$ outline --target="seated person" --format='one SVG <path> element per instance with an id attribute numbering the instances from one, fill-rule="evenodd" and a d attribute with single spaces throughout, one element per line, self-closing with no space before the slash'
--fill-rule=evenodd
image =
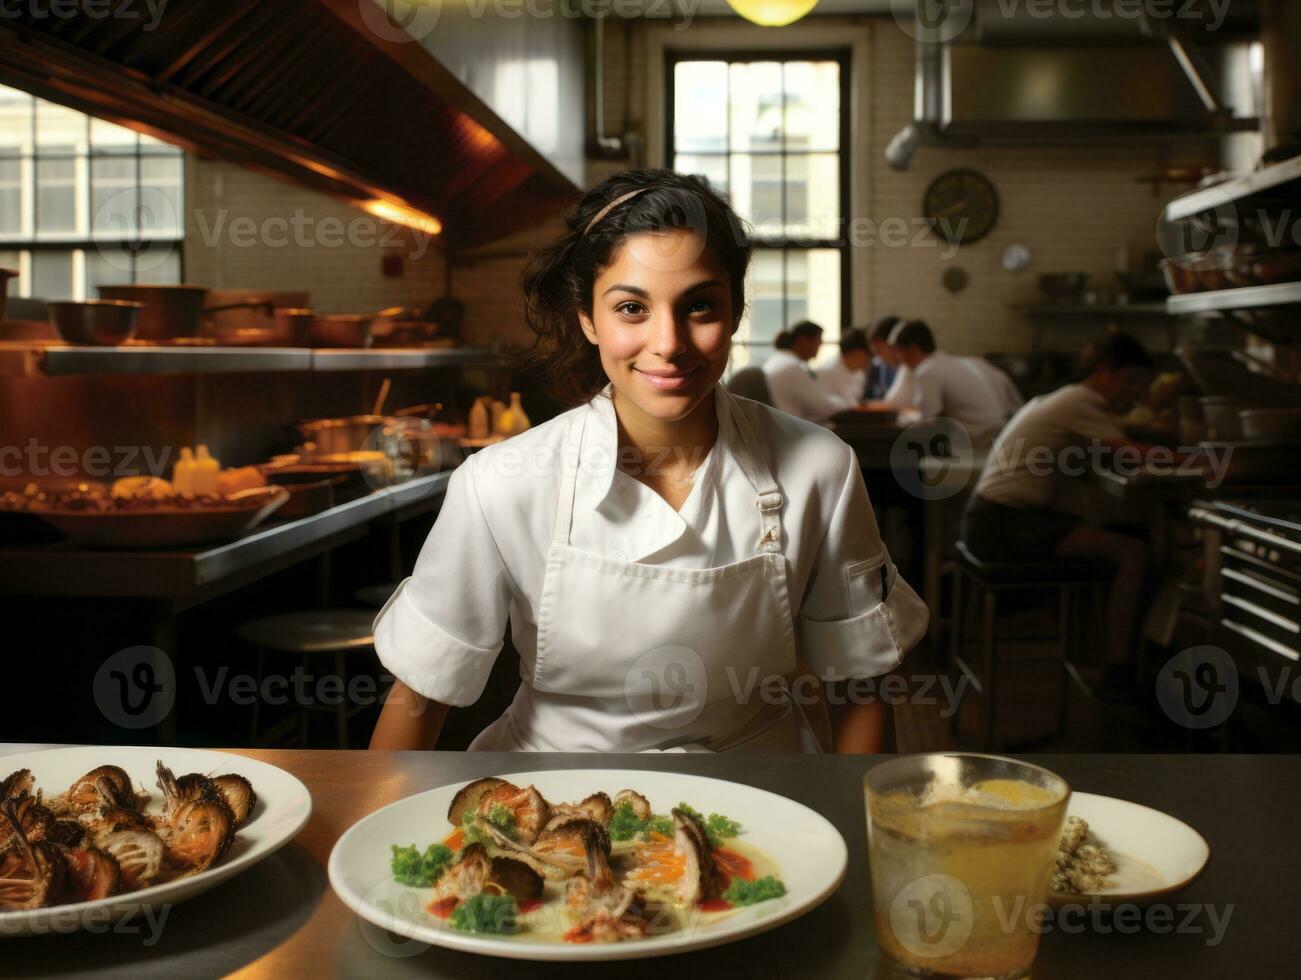
<path id="1" fill-rule="evenodd" d="M 922 419 L 943 417 L 956 421 L 966 428 L 974 443 L 993 436 L 1024 403 L 1010 378 L 983 358 L 951 355 L 938 350 L 931 329 L 922 321 L 912 321 L 895 328 L 891 336 L 891 344 L 897 350 L 901 365 L 908 368 L 912 376 L 912 390 L 906 406 L 916 410 Z"/>
<path id="2" fill-rule="evenodd" d="M 822 328 L 811 321 L 803 321 L 782 332 L 773 340 L 776 351 L 763 365 L 773 407 L 792 415 L 820 423 L 854 406 L 852 402 L 823 388 L 809 363 L 817 354 L 821 344 Z"/>
<path id="3" fill-rule="evenodd" d="M 832 363 L 817 371 L 817 379 L 829 393 L 840 396 L 852 406 L 863 401 L 868 381 L 868 371 L 872 361 L 866 332 L 858 328 L 850 328 L 843 332 L 840 339 L 840 356 Z"/>
<path id="4" fill-rule="evenodd" d="M 896 316 L 884 316 L 875 323 L 869 335 L 869 346 L 872 356 L 868 377 L 867 400 L 878 401 L 884 398 L 891 387 L 898 371 L 898 361 L 893 348 L 889 342 L 890 333 L 902 321 Z"/>
<path id="5" fill-rule="evenodd" d="M 962 539 L 974 555 L 986 561 L 1043 561 L 1055 556 L 1100 557 L 1112 562 L 1117 570 L 1108 601 L 1108 646 L 1112 660 L 1107 687 L 1119 687 L 1126 682 L 1147 560 L 1147 548 L 1142 540 L 1108 530 L 1086 527 L 1080 518 L 1054 509 L 1054 477 L 1064 465 L 1083 466 L 1090 442 L 1114 449 L 1133 446 L 1144 452 L 1148 448 L 1127 438 L 1120 421 L 1144 395 L 1153 379 L 1153 361 L 1141 344 L 1126 335 L 1113 335 L 1097 346 L 1085 380 L 1031 400 L 1016 414 L 998 436 L 962 519 Z"/>

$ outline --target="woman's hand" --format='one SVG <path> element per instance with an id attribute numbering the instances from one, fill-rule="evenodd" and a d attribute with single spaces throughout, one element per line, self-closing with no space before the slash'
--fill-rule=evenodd
<path id="1" fill-rule="evenodd" d="M 426 698 L 396 679 L 388 693 L 369 745 L 371 750 L 406 750 L 434 748 L 448 712 L 448 706 Z"/>
<path id="2" fill-rule="evenodd" d="M 867 702 L 852 702 L 843 697 L 844 692 L 842 684 L 841 697 L 832 702 L 838 706 L 833 708 L 834 752 L 842 754 L 871 754 L 894 751 L 892 715 L 889 706 L 875 698 Z"/>

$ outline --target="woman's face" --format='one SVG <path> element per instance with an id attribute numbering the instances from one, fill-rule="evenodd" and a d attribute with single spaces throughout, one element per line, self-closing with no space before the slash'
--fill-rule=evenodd
<path id="1" fill-rule="evenodd" d="M 591 318 L 580 312 L 580 321 L 587 338 L 598 346 L 602 365 L 619 396 L 653 419 L 667 422 L 685 418 L 713 389 L 725 370 L 736 325 L 729 274 L 710 250 L 701 249 L 689 230 L 676 232 L 639 234 L 629 237 L 594 282 Z M 682 256 L 681 262 L 666 261 L 666 256 Z"/>

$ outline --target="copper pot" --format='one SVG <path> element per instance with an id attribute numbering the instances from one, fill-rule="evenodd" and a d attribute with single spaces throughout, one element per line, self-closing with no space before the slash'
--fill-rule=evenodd
<path id="1" fill-rule="evenodd" d="M 0 326 L 4 323 L 7 304 L 7 288 L 10 280 L 19 276 L 18 271 L 0 268 Z"/>

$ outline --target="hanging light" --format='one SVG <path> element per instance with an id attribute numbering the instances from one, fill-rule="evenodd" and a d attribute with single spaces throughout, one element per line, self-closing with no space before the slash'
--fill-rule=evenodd
<path id="1" fill-rule="evenodd" d="M 805 16 L 816 6 L 818 0 L 727 0 L 728 4 L 740 15 L 750 21 L 761 26 L 775 27 L 788 25 Z"/>

